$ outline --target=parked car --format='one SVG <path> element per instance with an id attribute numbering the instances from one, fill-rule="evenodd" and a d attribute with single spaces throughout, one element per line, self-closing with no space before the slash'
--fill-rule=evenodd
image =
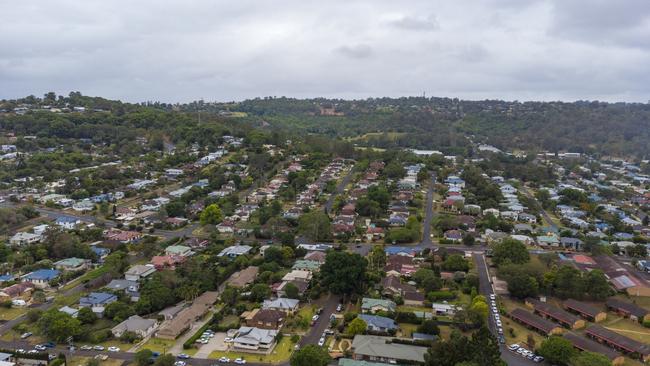
<path id="1" fill-rule="evenodd" d="M 512 344 L 508 346 L 508 349 L 511 351 L 515 351 L 519 349 L 521 347 L 517 344 Z"/>
<path id="2" fill-rule="evenodd" d="M 94 347 L 93 345 L 93 350 L 98 351 L 102 351 L 106 348 L 100 345 L 95 345 Z"/>
<path id="3" fill-rule="evenodd" d="M 544 357 L 540 356 L 536 356 L 533 360 L 534 362 L 539 363 L 543 361 L 544 359 Z"/>
<path id="4" fill-rule="evenodd" d="M 322 346 L 321 347 L 323 346 L 325 342 L 325 338 L 323 337 L 321 337 L 318 342 L 318 346 Z"/>
<path id="5" fill-rule="evenodd" d="M 21 335 L 21 339 L 25 339 L 33 335 L 33 333 L 31 332 L 27 332 L 25 333 L 24 333 Z"/>
<path id="6" fill-rule="evenodd" d="M 36 351 L 37 350 L 40 351 L 44 351 L 48 348 L 43 345 L 39 345 L 41 344 L 35 346 Z"/>
<path id="7" fill-rule="evenodd" d="M 176 361 L 174 364 L 174 366 L 186 366 L 186 362 L 184 361 L 178 360 L 180 361 Z"/>
<path id="8" fill-rule="evenodd" d="M 336 310 L 336 312 L 341 312 L 342 308 L 342 304 L 338 304 Z"/>
<path id="9" fill-rule="evenodd" d="M 44 345 L 42 346 L 45 346 L 47 348 L 53 348 L 57 345 L 53 342 L 47 342 L 42 344 Z"/>
<path id="10" fill-rule="evenodd" d="M 188 359 L 191 357 L 188 354 L 182 353 L 178 355 L 177 358 L 182 359 Z"/>
<path id="11" fill-rule="evenodd" d="M 111 346 L 110 348 L 109 346 L 107 350 L 110 352 L 120 352 L 120 348 L 119 347 Z"/>
<path id="12" fill-rule="evenodd" d="M 491 300 L 495 300 L 496 299 L 496 295 L 494 294 L 490 294 L 489 296 Z"/>
<path id="13" fill-rule="evenodd" d="M 82 345 L 80 348 L 80 350 L 92 350 L 93 348 L 92 346 L 88 345 Z"/>
<path id="14" fill-rule="evenodd" d="M 229 337 L 225 337 L 227 338 L 224 338 L 224 342 L 229 343 L 233 342 L 233 338 Z"/>
<path id="15" fill-rule="evenodd" d="M 230 361 L 230 359 L 226 357 L 222 357 L 218 359 L 219 362 L 224 363 L 229 363 Z"/>
<path id="16" fill-rule="evenodd" d="M 237 364 L 245 364 L 246 362 L 246 360 L 242 358 L 238 358 L 233 361 Z"/>

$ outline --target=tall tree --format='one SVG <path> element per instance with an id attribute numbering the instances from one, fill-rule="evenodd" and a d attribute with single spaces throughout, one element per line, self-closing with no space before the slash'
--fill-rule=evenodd
<path id="1" fill-rule="evenodd" d="M 343 294 L 347 295 L 363 293 L 365 282 L 365 277 L 367 262 L 361 255 L 354 253 L 331 251 L 327 254 L 325 262 L 320 270 L 321 276 L 322 286 L 328 289 L 335 294 Z"/>
<path id="2" fill-rule="evenodd" d="M 330 357 L 328 353 L 323 348 L 313 344 L 305 346 L 299 350 L 293 353 L 290 360 L 290 366 L 325 366 L 330 362 Z"/>
<path id="3" fill-rule="evenodd" d="M 298 230 L 300 234 L 304 235 L 312 241 L 321 241 L 328 240 L 332 237 L 330 219 L 325 213 L 319 210 L 315 210 L 302 215 L 299 220 Z"/>
<path id="4" fill-rule="evenodd" d="M 200 221 L 202 225 L 206 225 L 210 224 L 215 225 L 220 223 L 223 219 L 223 215 L 220 208 L 217 204 L 210 204 L 203 210 L 200 216 Z"/>
<path id="5" fill-rule="evenodd" d="M 564 338 L 557 336 L 551 336 L 551 337 L 543 341 L 537 352 L 544 357 L 549 363 L 560 365 L 567 365 L 572 358 L 576 355 L 576 351 L 570 341 Z"/>

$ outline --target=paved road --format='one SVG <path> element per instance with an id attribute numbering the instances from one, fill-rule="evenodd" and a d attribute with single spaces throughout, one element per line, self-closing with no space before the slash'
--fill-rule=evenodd
<path id="1" fill-rule="evenodd" d="M 299 343 L 301 347 L 310 344 L 317 344 L 323 333 L 330 325 L 330 317 L 336 310 L 337 305 L 340 303 L 340 297 L 336 295 L 330 294 L 324 303 L 318 305 L 323 309 L 319 317 L 314 326 L 312 326 L 307 335 L 303 336 Z"/>
<path id="2" fill-rule="evenodd" d="M 353 176 L 353 168 L 351 167 L 347 174 L 339 183 L 336 188 L 336 192 L 331 194 L 324 206 L 325 213 L 329 214 L 331 210 L 336 197 L 337 196 L 343 193 L 344 189 L 349 183 Z"/>
<path id="3" fill-rule="evenodd" d="M 479 292 L 485 296 L 489 300 L 489 296 L 494 293 L 489 277 L 488 267 L 483 254 L 475 253 L 473 256 L 478 271 L 479 279 Z M 508 350 L 505 345 L 500 345 L 501 357 L 509 366 L 524 366 L 541 365 L 539 364 L 524 358 Z M 491 312 L 488 318 L 488 327 L 495 336 L 498 336 L 496 324 Z"/>
<path id="4" fill-rule="evenodd" d="M 550 216 L 540 205 L 540 212 L 541 214 L 550 226 L 555 230 L 559 230 L 558 226 L 553 221 Z M 535 198 L 530 191 L 529 188 L 524 186 L 522 189 L 523 193 L 528 197 L 534 200 L 536 200 Z"/>
<path id="5" fill-rule="evenodd" d="M 426 199 L 426 209 L 425 216 L 423 224 L 424 225 L 423 232 L 423 236 L 422 240 L 420 244 L 426 246 L 433 245 L 431 238 L 431 223 L 434 215 L 433 206 L 433 197 L 435 186 L 436 177 L 435 173 L 432 173 L 427 192 Z"/>
<path id="6" fill-rule="evenodd" d="M 101 225 L 108 228 L 112 228 L 116 227 L 116 223 L 114 221 L 108 220 L 94 216 L 81 214 L 73 211 L 53 209 L 39 206 L 33 206 L 41 215 L 42 218 L 47 218 L 53 220 L 61 216 L 71 216 L 76 217 L 83 221 L 94 223 L 97 225 Z M 157 230 L 151 235 L 156 235 L 162 237 L 166 240 L 181 237 L 190 237 L 193 231 L 199 227 L 198 223 L 194 224 L 191 224 L 178 230 Z M 0 203 L 0 207 L 18 207 L 21 205 L 10 202 Z"/>

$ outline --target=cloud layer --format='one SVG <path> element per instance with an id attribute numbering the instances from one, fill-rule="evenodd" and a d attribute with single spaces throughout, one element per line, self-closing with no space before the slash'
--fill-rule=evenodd
<path id="1" fill-rule="evenodd" d="M 476 99 L 495 98 L 517 100 L 565 100 L 588 99 L 647 102 L 650 98 L 650 1 L 642 0 L 607 1 L 603 0 L 542 0 L 390 1 L 369 0 L 221 1 L 215 0 L 151 1 L 56 0 L 36 2 L 7 2 L 0 13 L 0 99 L 55 91 L 63 94 L 75 89 L 85 94 L 134 101 L 155 100 L 181 102 L 198 99 L 228 101 L 262 96 L 327 97 L 361 98 L 385 96 L 430 95 Z"/>

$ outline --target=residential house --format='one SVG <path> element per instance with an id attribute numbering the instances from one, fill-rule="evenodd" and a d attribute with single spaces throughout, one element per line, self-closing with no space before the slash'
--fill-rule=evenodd
<path id="1" fill-rule="evenodd" d="M 232 274 L 226 282 L 228 286 L 238 288 L 242 288 L 252 283 L 253 283 L 259 272 L 259 267 L 255 266 L 250 266 Z"/>
<path id="2" fill-rule="evenodd" d="M 77 225 L 81 224 L 82 221 L 78 218 L 70 216 L 60 216 L 55 219 L 55 224 L 60 227 L 64 229 L 70 230 L 74 229 Z"/>
<path id="3" fill-rule="evenodd" d="M 313 274 L 312 272 L 305 270 L 292 270 L 292 271 L 286 274 L 282 279 L 282 281 L 299 281 L 308 282 L 312 280 Z"/>
<path id="4" fill-rule="evenodd" d="M 18 232 L 9 239 L 9 243 L 12 245 L 16 245 L 20 246 L 30 244 L 37 243 L 42 240 L 42 235 L 32 233 L 24 232 Z"/>
<path id="5" fill-rule="evenodd" d="M 45 288 L 49 287 L 49 282 L 59 277 L 60 271 L 53 269 L 39 269 L 23 276 L 22 279 L 23 282 L 29 282 L 33 284 L 38 288 Z"/>
<path id="6" fill-rule="evenodd" d="M 79 307 L 89 307 L 93 308 L 98 307 L 103 307 L 113 302 L 117 301 L 117 296 L 113 294 L 109 293 L 97 292 L 92 292 L 86 296 L 79 299 Z"/>
<path id="7" fill-rule="evenodd" d="M 152 265 L 134 265 L 128 269 L 125 273 L 125 278 L 126 280 L 138 282 L 156 272 L 156 268 Z"/>
<path id="8" fill-rule="evenodd" d="M 396 311 L 396 305 L 394 301 L 382 299 L 364 298 L 362 300 L 362 304 L 361 308 L 363 313 L 375 313 L 379 311 L 392 312 Z"/>
<path id="9" fill-rule="evenodd" d="M 194 254 L 190 248 L 186 246 L 180 245 L 173 245 L 166 248 L 165 249 L 165 254 L 169 256 L 175 256 L 186 257 L 190 256 Z"/>
<path id="10" fill-rule="evenodd" d="M 398 325 L 393 319 L 381 316 L 365 314 L 361 314 L 357 317 L 361 319 L 367 324 L 366 330 L 374 332 L 380 332 L 384 333 L 393 332 L 398 329 Z"/>
<path id="11" fill-rule="evenodd" d="M 432 303 L 432 308 L 435 314 L 438 315 L 453 316 L 459 309 L 456 305 L 445 303 Z"/>
<path id="12" fill-rule="evenodd" d="M 56 269 L 67 271 L 79 271 L 87 269 L 90 261 L 86 259 L 78 258 L 68 258 L 58 261 L 54 263 Z"/>
<path id="13" fill-rule="evenodd" d="M 223 249 L 218 255 L 220 257 L 226 256 L 230 258 L 235 258 L 241 255 L 248 254 L 252 249 L 252 247 L 247 245 L 234 245 L 236 246 L 231 246 Z"/>
<path id="14" fill-rule="evenodd" d="M 352 358 L 356 360 L 363 360 L 393 364 L 424 364 L 424 357 L 428 350 L 428 347 L 423 347 L 393 342 L 393 338 L 370 335 L 356 335 L 353 340 L 352 345 Z"/>
<path id="15" fill-rule="evenodd" d="M 141 317 L 137 315 L 133 315 L 128 318 L 111 329 L 111 333 L 112 333 L 114 337 L 119 338 L 126 332 L 131 332 L 136 334 L 141 338 L 145 338 L 152 334 L 157 328 L 158 324 L 155 320 L 147 319 Z"/>
<path id="16" fill-rule="evenodd" d="M 219 297 L 219 293 L 215 291 L 207 291 L 197 298 L 193 300 L 192 305 L 183 309 L 172 319 L 163 323 L 156 333 L 156 337 L 171 340 L 175 339 L 189 328 L 195 322 L 203 317 L 218 299 Z"/>
<path id="17" fill-rule="evenodd" d="M 309 260 L 302 260 L 298 259 L 300 260 L 296 260 L 292 268 L 293 270 L 297 270 L 306 271 L 313 273 L 318 272 L 321 265 L 321 262 Z"/>
<path id="18" fill-rule="evenodd" d="M 254 327 L 262 329 L 280 329 L 286 317 L 286 313 L 284 311 L 271 309 L 261 309 L 257 308 L 243 313 L 242 313 L 240 317 L 246 326 L 250 327 Z"/>
<path id="19" fill-rule="evenodd" d="M 30 299 L 33 292 L 35 288 L 34 284 L 27 282 L 23 282 L 21 283 L 17 283 L 7 287 L 3 288 L 0 292 L 0 301 L 5 302 L 13 300 L 20 299 L 26 301 Z"/>
<path id="20" fill-rule="evenodd" d="M 241 349 L 249 351 L 260 351 L 265 352 L 271 350 L 275 345 L 276 341 L 275 341 L 278 331 L 273 329 L 264 329 L 253 327 L 240 327 L 233 341 L 233 345 L 235 349 Z"/>
<path id="21" fill-rule="evenodd" d="M 281 297 L 273 300 L 264 300 L 262 307 L 264 309 L 280 310 L 285 312 L 289 314 L 294 314 L 298 309 L 299 304 L 299 300 L 286 298 Z"/>

